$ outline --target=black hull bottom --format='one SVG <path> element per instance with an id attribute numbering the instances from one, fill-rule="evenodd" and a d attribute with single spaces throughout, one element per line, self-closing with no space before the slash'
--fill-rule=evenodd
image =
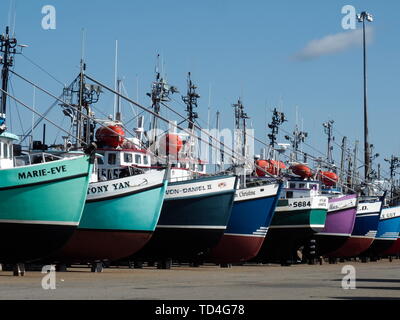
<path id="1" fill-rule="evenodd" d="M 0 224 L 0 263 L 21 263 L 30 262 L 44 258 L 63 246 L 70 238 L 76 229 L 76 226 L 66 226 L 19 224 Z"/>
<path id="2" fill-rule="evenodd" d="M 385 240 L 375 239 L 371 246 L 364 252 L 360 255 L 375 258 L 381 257 L 385 251 L 386 251 L 394 245 L 397 239 L 389 240 Z"/>
<path id="3" fill-rule="evenodd" d="M 189 261 L 195 259 L 199 259 L 210 252 L 211 248 L 216 246 L 224 233 L 224 230 L 202 229 L 161 228 L 157 228 L 148 243 L 137 253 L 130 257 L 130 259 L 155 260 L 170 258 L 183 261 Z"/>
<path id="4" fill-rule="evenodd" d="M 263 244 L 257 256 L 250 261 L 265 263 L 283 263 L 289 261 L 294 262 L 298 260 L 297 251 L 299 248 L 307 244 L 307 243 L 316 233 L 310 228 L 300 229 L 269 229 Z"/>
<path id="5" fill-rule="evenodd" d="M 316 240 L 316 254 L 319 256 L 323 256 L 338 249 L 342 247 L 350 236 L 344 236 L 324 235 L 316 235 L 312 238 Z"/>

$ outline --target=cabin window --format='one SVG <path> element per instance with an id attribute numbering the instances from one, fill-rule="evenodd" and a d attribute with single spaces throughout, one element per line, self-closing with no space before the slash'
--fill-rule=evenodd
<path id="1" fill-rule="evenodd" d="M 143 163 L 146 165 L 150 164 L 149 163 L 148 156 L 144 156 L 143 159 Z"/>
<path id="2" fill-rule="evenodd" d="M 200 164 L 198 166 L 198 171 L 201 172 L 204 170 L 204 165 Z"/>
<path id="3" fill-rule="evenodd" d="M 9 158 L 12 159 L 13 157 L 13 146 L 11 143 L 9 146 Z"/>
<path id="4" fill-rule="evenodd" d="M 101 165 L 105 164 L 104 163 L 103 157 L 98 157 L 97 159 L 97 163 Z"/>
<path id="5" fill-rule="evenodd" d="M 8 152 L 8 144 L 4 143 L 3 146 L 3 158 L 7 158 L 9 157 Z"/>
<path id="6" fill-rule="evenodd" d="M 294 183 L 290 183 L 289 186 L 289 188 L 293 189 L 296 188 L 296 184 Z"/>
<path id="7" fill-rule="evenodd" d="M 293 192 L 291 191 L 287 191 L 286 194 L 286 198 L 291 199 L 289 198 L 293 198 Z"/>
<path id="8" fill-rule="evenodd" d="M 108 164 L 111 165 L 115 165 L 116 163 L 116 154 L 114 153 L 109 153 L 108 156 Z"/>
<path id="9" fill-rule="evenodd" d="M 300 183 L 302 184 L 299 184 L 299 188 L 305 188 L 305 184 L 304 183 Z"/>
<path id="10" fill-rule="evenodd" d="M 135 163 L 137 164 L 141 164 L 141 156 L 137 154 L 135 156 Z"/>
<path id="11" fill-rule="evenodd" d="M 131 153 L 124 153 L 124 162 L 128 163 L 132 163 L 133 162 L 133 158 Z"/>

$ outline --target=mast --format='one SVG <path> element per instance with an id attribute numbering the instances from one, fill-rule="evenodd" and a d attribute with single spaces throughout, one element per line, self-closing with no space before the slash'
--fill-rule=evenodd
<path id="1" fill-rule="evenodd" d="M 297 124 L 293 133 L 293 138 L 288 135 L 284 136 L 286 137 L 284 138 L 292 143 L 293 152 L 293 156 L 291 156 L 291 161 L 293 161 L 297 162 L 298 160 L 298 151 L 302 142 L 303 144 L 308 136 L 308 132 L 300 131 Z M 303 160 L 305 164 L 307 161 L 307 157 L 305 153 Z"/>
<path id="2" fill-rule="evenodd" d="M 332 141 L 334 141 L 333 132 L 333 125 L 334 121 L 333 120 L 329 120 L 328 122 L 323 123 L 324 130 L 328 137 L 327 152 L 327 161 L 329 165 L 333 165 L 334 161 L 333 160 L 333 156 L 332 152 L 333 150 Z"/>
<path id="3" fill-rule="evenodd" d="M 390 201 L 390 205 L 394 205 L 395 183 L 394 178 L 396 173 L 395 170 L 400 167 L 400 158 L 393 155 L 392 155 L 390 159 L 383 159 L 387 162 L 389 162 L 390 166 L 390 175 L 391 191 L 390 189 L 391 194 Z"/>
<path id="4" fill-rule="evenodd" d="M 216 159 L 215 172 L 217 172 L 221 171 L 221 168 L 223 160 L 223 152 L 221 147 L 220 150 L 220 158 L 218 159 L 218 146 L 216 146 L 217 148 L 215 148 Z M 221 112 L 217 111 L 216 116 L 216 121 L 217 136 L 216 138 L 218 142 L 220 139 L 220 113 Z"/>
<path id="5" fill-rule="evenodd" d="M 270 141 L 269 155 L 268 153 L 268 156 L 272 159 L 276 158 L 275 157 L 275 153 L 274 151 L 278 133 L 279 133 L 279 126 L 283 124 L 287 120 L 284 113 L 282 112 L 277 111 L 276 107 L 273 111 L 273 114 L 272 121 L 268 126 L 272 131 L 272 133 L 267 135 Z"/>
<path id="6" fill-rule="evenodd" d="M 9 33 L 9 28 L 7 25 L 5 34 L 1 35 L 0 40 L 0 52 L 3 53 L 2 59 L 0 59 L 0 64 L 4 65 L 2 66 L 2 89 L 3 91 L 1 95 L 0 114 L 0 134 L 6 130 L 5 120 L 6 122 L 7 100 L 8 85 L 9 73 L 9 68 L 13 66 L 13 54 L 18 53 L 16 52 L 17 40 L 14 38 L 10 38 Z"/>
<path id="7" fill-rule="evenodd" d="M 117 97 L 116 111 L 115 118 L 116 121 L 121 121 L 121 100 L 119 94 Z M 117 92 L 120 93 L 121 93 L 121 84 L 122 80 L 120 79 L 118 79 L 117 82 Z"/>
<path id="8" fill-rule="evenodd" d="M 353 188 L 354 183 L 355 184 L 357 173 L 357 164 L 358 150 L 359 142 L 357 139 L 355 142 L 354 152 L 353 161 L 353 168 L 352 179 L 352 183 L 351 187 Z"/>
<path id="9" fill-rule="evenodd" d="M 94 133 L 95 125 L 92 120 L 93 116 L 90 105 L 98 102 L 100 95 L 102 91 L 100 86 L 86 83 L 85 76 L 86 64 L 82 58 L 80 62 L 80 73 L 69 86 L 63 89 L 63 99 L 65 102 L 60 105 L 64 108 L 63 113 L 67 116 L 71 118 L 73 129 L 74 127 L 74 134 L 75 142 L 73 143 L 74 149 L 78 150 L 94 141 Z"/>
<path id="10" fill-rule="evenodd" d="M 188 127 L 189 131 L 193 134 L 195 128 L 194 123 L 198 116 L 197 112 L 193 110 L 198 107 L 197 99 L 201 97 L 196 91 L 197 87 L 193 83 L 191 79 L 191 74 L 189 71 L 187 81 L 188 90 L 187 88 L 187 95 L 182 97 L 183 102 L 186 104 L 186 110 L 188 117 L 188 122 L 189 120 Z M 189 150 L 189 158 L 192 159 L 194 158 L 195 143 L 193 138 L 191 135 L 188 142 Z"/>
<path id="11" fill-rule="evenodd" d="M 244 107 L 240 99 L 239 99 L 237 103 L 232 105 L 235 109 L 235 129 L 242 134 L 241 135 L 240 142 L 237 144 L 242 146 L 241 150 L 241 154 L 245 159 L 247 156 L 247 140 L 246 129 L 247 125 L 246 120 L 250 118 L 248 116 L 244 111 Z"/>
<path id="12" fill-rule="evenodd" d="M 341 149 L 341 157 L 340 174 L 340 181 L 344 182 L 345 174 L 344 172 L 345 168 L 345 162 L 346 158 L 345 155 L 346 153 L 347 137 L 343 137 Z"/>
<path id="13" fill-rule="evenodd" d="M 151 98 L 152 104 L 152 108 L 155 114 L 160 115 L 161 102 L 169 102 L 170 100 L 169 95 L 178 92 L 177 88 L 173 86 L 169 86 L 162 76 L 159 70 L 159 66 L 157 65 L 155 70 L 156 76 L 155 80 L 152 84 L 152 88 L 151 93 L 146 94 Z M 150 130 L 152 130 L 152 136 L 149 142 L 155 146 L 157 141 L 157 134 L 156 130 L 158 127 L 158 117 L 154 115 L 152 119 L 151 126 Z M 160 55 L 158 53 L 157 58 L 157 64 L 159 64 Z M 158 155 L 158 150 L 155 150 L 155 154 Z"/>
<path id="14" fill-rule="evenodd" d="M 244 107 L 239 97 L 237 104 L 232 105 L 235 110 L 235 128 L 238 133 L 236 136 L 237 138 L 236 145 L 241 147 L 240 153 L 244 160 L 238 166 L 242 171 L 240 175 L 241 185 L 246 188 L 246 165 L 245 160 L 247 157 L 247 141 L 246 128 L 247 124 L 246 123 L 247 119 L 249 119 L 248 115 L 244 111 Z"/>

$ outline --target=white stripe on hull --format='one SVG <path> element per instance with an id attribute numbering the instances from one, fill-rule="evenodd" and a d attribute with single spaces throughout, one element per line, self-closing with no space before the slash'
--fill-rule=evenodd
<path id="1" fill-rule="evenodd" d="M 71 226 L 78 226 L 79 224 L 79 222 L 73 222 L 53 221 L 45 221 L 27 220 L 0 220 L 0 225 L 1 223 L 10 224 L 23 224 L 42 225 L 52 225 Z"/>
<path id="2" fill-rule="evenodd" d="M 393 218 L 400 217 L 400 207 L 394 207 L 390 208 L 386 208 L 382 209 L 381 220 L 384 220 Z"/>
<path id="3" fill-rule="evenodd" d="M 230 191 L 234 191 L 236 178 L 235 176 L 230 176 L 212 180 L 201 180 L 197 181 L 196 179 L 188 180 L 187 183 L 177 184 L 169 184 L 166 191 L 165 200 L 182 199 L 195 196 L 203 196 L 208 194 L 212 194 Z"/>
<path id="4" fill-rule="evenodd" d="M 235 194 L 235 202 L 239 202 L 244 201 L 251 200 L 268 197 L 276 196 L 279 188 L 279 184 L 274 184 L 270 185 L 267 185 L 254 187 L 250 188 L 238 189 Z"/>
<path id="5" fill-rule="evenodd" d="M 292 228 L 323 228 L 326 226 L 324 225 L 281 225 L 277 226 L 270 226 L 270 229 L 275 229 Z"/>
<path id="6" fill-rule="evenodd" d="M 133 192 L 140 192 L 140 190 L 150 188 L 162 184 L 164 180 L 165 170 L 161 171 L 150 171 L 143 174 L 126 177 L 112 180 L 92 183 L 89 184 L 88 191 L 87 200 L 92 201 L 105 199 L 111 197 L 124 196 L 122 195 L 127 194 Z"/>
<path id="7" fill-rule="evenodd" d="M 208 226 L 190 225 L 157 225 L 157 228 L 164 228 L 189 229 L 208 229 L 225 230 L 226 228 L 226 226 Z"/>
<path id="8" fill-rule="evenodd" d="M 326 236 L 338 236 L 347 237 L 351 236 L 351 234 L 337 233 L 317 233 L 317 235 Z"/>
<path id="9" fill-rule="evenodd" d="M 237 236 L 248 237 L 261 238 L 265 238 L 266 235 L 262 235 L 250 234 L 241 234 L 229 233 L 225 233 L 225 235 Z"/>

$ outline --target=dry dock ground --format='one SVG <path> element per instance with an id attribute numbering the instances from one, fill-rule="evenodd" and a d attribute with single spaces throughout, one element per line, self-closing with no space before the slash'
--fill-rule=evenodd
<path id="1" fill-rule="evenodd" d="M 170 270 L 160 270 L 148 267 L 142 269 L 114 268 L 107 268 L 101 273 L 91 273 L 89 268 L 70 268 L 68 272 L 55 272 L 55 289 L 44 290 L 42 286 L 42 280 L 45 274 L 28 270 L 25 277 L 13 277 L 10 271 L 0 271 L 0 300 L 92 300 L 96 299 L 107 300 L 234 300 L 289 300 L 366 299 L 400 299 L 400 260 L 395 259 L 391 263 L 387 259 L 376 262 L 363 263 L 356 262 L 316 265 L 295 265 L 288 267 L 282 267 L 278 265 L 258 265 L 234 266 L 229 269 L 222 269 L 217 266 L 206 265 L 196 268 L 185 266 L 175 266 Z M 342 289 L 342 280 L 346 275 L 341 268 L 351 264 L 355 269 L 356 289 Z"/>

